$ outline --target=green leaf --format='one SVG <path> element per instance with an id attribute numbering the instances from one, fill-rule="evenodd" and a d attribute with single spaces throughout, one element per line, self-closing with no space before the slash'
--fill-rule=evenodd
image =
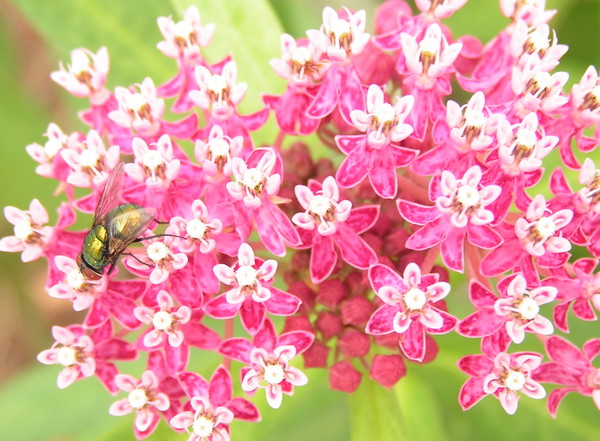
<path id="1" fill-rule="evenodd" d="M 352 441 L 362 441 L 366 440 L 373 441 L 401 441 L 410 439 L 407 435 L 405 418 L 399 405 L 394 391 L 388 390 L 366 377 L 356 392 L 349 394 L 351 435 Z"/>

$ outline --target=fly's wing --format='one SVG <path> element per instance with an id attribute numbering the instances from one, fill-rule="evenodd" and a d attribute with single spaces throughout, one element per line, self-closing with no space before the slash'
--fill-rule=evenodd
<path id="1" fill-rule="evenodd" d="M 103 223 L 106 214 L 113 209 L 119 204 L 124 174 L 124 163 L 120 162 L 111 172 L 107 180 L 103 191 L 101 195 L 95 211 L 93 226 Z"/>
<path id="2" fill-rule="evenodd" d="M 111 259 L 120 254 L 145 231 L 154 218 L 152 212 L 139 207 L 123 212 L 106 221 L 109 239 L 108 244 L 108 253 Z"/>

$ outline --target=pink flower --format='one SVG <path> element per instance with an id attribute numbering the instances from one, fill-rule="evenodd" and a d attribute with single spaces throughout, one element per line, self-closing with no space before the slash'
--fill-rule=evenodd
<path id="1" fill-rule="evenodd" d="M 120 148 L 116 145 L 112 146 L 107 150 L 99 134 L 95 130 L 91 130 L 86 137 L 85 141 L 77 144 L 78 149 L 68 148 L 61 150 L 62 157 L 72 170 L 66 179 L 68 183 L 77 187 L 90 188 L 102 188 L 108 177 L 110 171 L 115 168 L 120 161 Z"/>
<path id="2" fill-rule="evenodd" d="M 292 247 L 300 245 L 300 238 L 286 214 L 276 205 L 288 201 L 277 196 L 283 177 L 283 168 L 281 158 L 273 148 L 261 148 L 253 151 L 245 162 L 240 158 L 233 158 L 232 163 L 232 170 L 236 181 L 228 182 L 226 186 L 229 193 L 233 199 L 239 201 L 235 207 L 237 219 L 237 230 L 244 239 L 248 237 L 251 227 L 255 225 L 260 239 L 268 250 L 278 256 L 284 256 L 286 252 L 285 243 Z"/>
<path id="3" fill-rule="evenodd" d="M 148 347 L 152 347 L 160 345 L 166 337 L 169 344 L 174 347 L 180 346 L 184 340 L 184 335 L 179 326 L 187 323 L 191 317 L 191 309 L 186 306 L 180 306 L 176 308 L 172 297 L 165 290 L 160 290 L 157 295 L 158 310 L 152 309 L 146 306 L 139 306 L 134 309 L 134 314 L 139 321 L 146 324 L 152 324 L 152 330 L 145 334 L 143 340 L 144 345 Z"/>
<path id="4" fill-rule="evenodd" d="M 596 368 L 591 364 L 600 352 L 600 339 L 592 339 L 587 341 L 581 350 L 560 336 L 551 336 L 545 343 L 546 352 L 552 361 L 542 364 L 534 374 L 534 380 L 541 382 L 558 384 L 564 386 L 553 390 L 549 395 L 547 404 L 550 415 L 556 417 L 558 407 L 563 398 L 569 393 L 576 392 L 586 396 L 591 396 L 597 408 L 600 409 L 600 369 Z"/>
<path id="5" fill-rule="evenodd" d="M 191 5 L 183 14 L 183 20 L 176 23 L 169 17 L 160 17 L 156 20 L 164 40 L 157 44 L 157 48 L 165 55 L 171 58 L 184 60 L 188 62 L 201 59 L 200 48 L 208 46 L 213 36 L 215 28 L 214 24 L 210 24 L 202 25 L 197 7 Z"/>
<path id="6" fill-rule="evenodd" d="M 101 105 L 109 99 L 111 93 L 104 87 L 108 73 L 109 67 L 109 60 L 107 48 L 103 47 L 95 54 L 86 49 L 76 49 L 71 52 L 71 64 L 65 68 L 61 62 L 60 66 L 60 70 L 52 73 L 51 78 L 76 97 L 89 97 L 92 105 Z"/>
<path id="7" fill-rule="evenodd" d="M 247 83 L 237 83 L 237 66 L 234 61 L 230 61 L 223 66 L 221 73 L 212 73 L 206 66 L 197 66 L 195 69 L 195 78 L 200 90 L 194 90 L 188 93 L 190 98 L 200 109 L 209 110 L 215 115 L 221 117 L 226 117 L 235 111 L 236 106 L 244 98 L 247 88 Z"/>
<path id="8" fill-rule="evenodd" d="M 493 354 L 489 349 L 485 355 L 469 355 L 464 357 L 459 361 L 458 366 L 462 371 L 471 376 L 460 390 L 459 402 L 463 410 L 467 410 L 487 395 L 494 395 L 500 402 L 505 411 L 510 415 L 516 413 L 520 393 L 535 399 L 543 399 L 546 395 L 545 391 L 541 385 L 532 378 L 542 362 L 542 355 L 531 352 L 521 352 L 510 354 L 503 352 Z"/>
<path id="9" fill-rule="evenodd" d="M 260 420 L 260 415 L 258 410 L 251 402 L 239 397 L 232 398 L 233 392 L 232 379 L 227 369 L 220 365 L 215 371 L 209 383 L 197 374 L 192 372 L 183 372 L 178 374 L 178 378 L 187 395 L 191 397 L 190 403 L 192 410 L 183 411 L 171 418 L 170 423 L 175 429 L 184 429 L 190 433 L 189 441 L 229 441 L 230 437 L 229 430 L 229 424 L 235 419 L 245 421 L 256 422 Z"/>
<path id="10" fill-rule="evenodd" d="M 490 336 L 498 332 L 505 333 L 515 343 L 519 344 L 524 340 L 525 331 L 543 335 L 551 335 L 554 331 L 552 323 L 540 314 L 540 306 L 554 300 L 557 295 L 557 289 L 551 286 L 544 286 L 528 290 L 525 278 L 520 273 L 503 278 L 498 284 L 498 289 L 501 294 L 500 298 L 480 283 L 472 279 L 469 288 L 469 294 L 471 301 L 479 310 L 459 322 L 457 330 L 460 334 L 469 337 L 483 337 Z"/>
<path id="11" fill-rule="evenodd" d="M 289 361 L 304 352 L 313 343 L 314 335 L 304 331 L 296 331 L 285 333 L 278 337 L 271 321 L 267 319 L 254 337 L 252 342 L 242 338 L 235 338 L 227 340 L 220 345 L 219 352 L 228 357 L 245 363 L 249 365 L 242 369 L 242 389 L 247 392 L 252 392 L 259 388 L 265 388 L 267 401 L 272 408 L 279 408 L 282 401 L 283 393 L 292 395 L 294 386 L 304 386 L 308 381 L 307 377 L 298 369 L 289 365 Z"/>
<path id="12" fill-rule="evenodd" d="M 146 275 L 150 269 L 148 276 L 151 283 L 156 285 L 161 284 L 167 280 L 172 272 L 176 270 L 180 270 L 186 266 L 188 262 L 188 258 L 186 254 L 176 251 L 173 247 L 174 238 L 168 236 L 161 240 L 154 239 L 143 241 L 146 251 L 145 256 L 150 262 L 144 262 L 136 258 L 139 254 L 130 256 L 127 260 L 127 265 L 131 268 L 139 271 Z"/>
<path id="13" fill-rule="evenodd" d="M 442 19 L 450 17 L 453 13 L 461 8 L 465 4 L 467 0 L 446 0 L 441 2 L 432 0 L 415 0 L 417 8 L 423 13 L 427 14 L 436 19 Z"/>
<path id="14" fill-rule="evenodd" d="M 211 129 L 206 143 L 200 139 L 196 140 L 194 151 L 196 159 L 203 167 L 203 171 L 213 179 L 218 180 L 223 180 L 230 177 L 232 173 L 232 168 L 231 163 L 233 158 L 240 157 L 243 145 L 243 139 L 240 135 L 233 138 L 224 135 L 223 129 L 218 125 L 214 125 Z"/>
<path id="15" fill-rule="evenodd" d="M 545 71 L 549 72 L 558 66 L 560 58 L 567 52 L 569 46 L 562 44 L 558 44 L 555 32 L 550 35 L 550 28 L 546 23 L 535 27 L 529 27 L 525 21 L 519 19 L 515 23 L 510 43 L 510 50 L 513 57 L 518 60 L 518 64 L 523 65 L 525 62 L 530 60 L 530 55 L 535 55 L 540 63 L 540 68 Z M 549 38 L 552 37 L 552 42 Z"/>
<path id="16" fill-rule="evenodd" d="M 353 14 L 345 8 L 344 12 L 347 18 L 341 18 L 335 10 L 330 7 L 325 7 L 323 11 L 323 23 L 320 30 L 311 30 L 307 31 L 307 35 L 316 48 L 327 55 L 333 62 L 343 62 L 353 55 L 357 55 L 364 49 L 370 38 L 370 34 L 365 33 L 365 26 L 366 14 L 364 10 L 359 11 Z"/>
<path id="17" fill-rule="evenodd" d="M 110 407 L 109 413 L 114 416 L 121 416 L 135 411 L 135 423 L 134 427 L 136 438 L 141 439 L 150 435 L 155 429 L 160 419 L 160 415 L 156 411 L 162 412 L 166 410 L 170 407 L 169 397 L 164 393 L 160 391 L 159 380 L 152 371 L 148 370 L 142 374 L 140 381 L 129 375 L 121 374 L 116 375 L 115 382 L 119 389 L 128 393 L 128 397 L 113 403 Z"/>
<path id="18" fill-rule="evenodd" d="M 523 20 L 531 27 L 535 27 L 547 23 L 555 15 L 556 10 L 545 11 L 546 0 L 534 0 L 524 4 L 517 0 L 500 0 L 500 8 L 503 15 L 512 19 L 514 23 L 519 20 Z"/>
<path id="19" fill-rule="evenodd" d="M 142 138 L 133 138 L 132 144 L 133 152 L 135 156 L 135 162 L 125 164 L 125 171 L 135 182 L 145 182 L 147 187 L 168 187 L 170 183 L 177 177 L 181 167 L 181 161 L 174 157 L 173 147 L 170 136 L 165 134 L 161 136 L 156 144 L 156 148 L 152 150 Z"/>
<path id="20" fill-rule="evenodd" d="M 573 86 L 571 92 L 571 100 L 573 108 L 577 110 L 576 117 L 579 124 L 585 126 L 597 123 L 600 119 L 600 107 L 598 104 L 600 101 L 600 80 L 597 72 L 595 66 L 589 66 L 583 75 L 581 81 Z"/>
<path id="21" fill-rule="evenodd" d="M 40 202 L 36 198 L 30 202 L 29 210 L 23 211 L 11 206 L 4 207 L 4 214 L 9 223 L 14 224 L 14 236 L 8 236 L 0 239 L 0 251 L 9 252 L 21 252 L 21 260 L 24 262 L 29 262 L 37 259 L 45 254 L 46 250 L 54 241 L 54 227 L 44 226 L 49 220 L 47 212 Z"/>
<path id="22" fill-rule="evenodd" d="M 37 143 L 33 143 L 26 146 L 27 153 L 39 164 L 36 168 L 36 173 L 44 177 L 53 178 L 63 180 L 68 168 L 62 159 L 62 151 L 69 146 L 73 145 L 78 141 L 79 134 L 75 133 L 70 135 L 65 134 L 55 123 L 50 123 L 45 134 L 47 140 L 43 146 Z"/>
<path id="23" fill-rule="evenodd" d="M 457 179 L 452 173 L 446 170 L 442 171 L 439 185 L 430 184 L 430 199 L 435 201 L 435 206 L 429 207 L 402 199 L 398 199 L 398 208 L 403 218 L 414 224 L 423 226 L 407 238 L 406 247 L 410 249 L 423 250 L 441 243 L 441 255 L 444 262 L 449 268 L 459 272 L 463 272 L 464 237 L 475 246 L 486 249 L 493 249 L 502 243 L 501 236 L 488 225 L 494 221 L 495 214 L 487 208 L 503 191 L 497 184 L 484 186 L 480 183 L 482 175 L 480 166 L 473 166 L 466 171 L 461 179 Z"/>
<path id="24" fill-rule="evenodd" d="M 367 112 L 358 109 L 351 112 L 351 116 L 354 126 L 367 134 L 349 136 L 339 135 L 335 137 L 336 144 L 347 156 L 340 166 L 336 174 L 336 181 L 344 188 L 354 187 L 358 184 L 368 175 L 373 188 L 378 195 L 384 198 L 391 198 L 395 197 L 397 190 L 396 168 L 406 166 L 416 157 L 417 151 L 401 147 L 395 144 L 409 137 L 413 130 L 409 124 L 403 122 L 413 107 L 414 99 L 410 95 L 400 98 L 394 106 L 384 102 L 384 94 L 378 85 L 371 85 L 368 90 L 366 102 Z"/>
<path id="25" fill-rule="evenodd" d="M 286 316 L 294 314 L 298 309 L 301 302 L 296 296 L 280 290 L 272 286 L 274 277 L 277 270 L 277 263 L 274 259 L 264 261 L 255 259 L 254 253 L 250 245 L 243 243 L 240 247 L 238 253 L 238 262 L 230 267 L 221 263 L 213 267 L 214 273 L 221 282 L 232 287 L 228 292 L 209 301 L 204 308 L 207 314 L 214 318 L 225 319 L 231 318 L 239 313 L 244 327 L 253 336 L 262 327 L 267 311 L 271 314 Z"/>
<path id="26" fill-rule="evenodd" d="M 61 364 L 63 368 L 58 377 L 57 383 L 59 388 L 65 388 L 80 379 L 96 375 L 109 392 L 115 393 L 118 389 L 114 381 L 117 370 L 114 364 L 109 360 L 132 360 L 138 357 L 133 345 L 123 340 L 113 337 L 113 328 L 110 321 L 106 321 L 104 325 L 95 329 L 88 335 L 83 327 L 74 325 L 65 328 L 57 326 L 52 327 L 52 334 L 56 341 L 50 349 L 41 352 L 37 357 L 38 361 L 44 364 Z"/>
<path id="27" fill-rule="evenodd" d="M 451 332 L 455 327 L 457 319 L 435 305 L 450 293 L 450 285 L 445 282 L 439 282 L 437 274 L 422 275 L 418 265 L 411 262 L 406 266 L 403 278 L 387 266 L 380 264 L 373 265 L 369 269 L 369 280 L 377 295 L 384 303 L 371 317 L 366 326 L 366 332 L 373 335 L 389 334 L 393 332 L 401 334 L 400 345 L 401 350 L 409 359 L 421 362 L 424 358 L 426 350 L 425 333 L 442 334 Z"/>
<path id="28" fill-rule="evenodd" d="M 301 185 L 295 186 L 295 192 L 299 202 L 306 211 L 302 213 L 295 214 L 292 219 L 295 224 L 299 226 L 302 239 L 302 247 L 311 247 L 310 274 L 313 283 L 320 283 L 332 273 L 338 259 L 334 245 L 339 249 L 343 259 L 351 265 L 360 269 L 366 269 L 377 260 L 376 254 L 359 235 L 373 226 L 379 214 L 379 207 L 374 205 L 360 207 L 353 210 L 351 202 L 347 200 L 340 201 L 339 189 L 333 177 L 327 177 L 323 182 L 322 189 L 316 182 L 312 184 L 313 189 Z"/>
<path id="29" fill-rule="evenodd" d="M 164 113 L 164 100 L 157 97 L 156 90 L 153 80 L 148 77 L 142 83 L 137 85 L 139 92 L 122 87 L 115 88 L 115 95 L 120 109 L 109 113 L 109 117 L 120 126 L 124 128 L 131 129 L 133 133 L 143 136 L 151 136 L 157 134 L 160 128 L 160 121 Z"/>
<path id="30" fill-rule="evenodd" d="M 288 85 L 296 89 L 305 88 L 314 84 L 322 78 L 325 70 L 329 67 L 329 63 L 325 61 L 320 61 L 322 52 L 316 47 L 314 43 L 304 40 L 297 41 L 291 36 L 287 34 L 282 34 L 280 41 L 282 52 L 282 58 L 270 60 L 270 65 L 281 78 L 288 80 Z"/>

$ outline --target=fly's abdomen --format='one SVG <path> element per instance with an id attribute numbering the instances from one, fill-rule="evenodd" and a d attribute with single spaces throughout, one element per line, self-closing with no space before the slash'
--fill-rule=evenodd
<path id="1" fill-rule="evenodd" d="M 107 220 L 110 224 L 110 229 L 111 237 L 115 237 L 122 240 L 128 239 L 127 234 L 123 233 L 130 230 L 132 225 L 137 225 L 141 222 L 145 213 L 141 207 L 133 203 L 126 203 L 118 206 L 105 215 Z"/>
<path id="2" fill-rule="evenodd" d="M 96 270 L 101 271 L 108 263 L 106 253 L 107 250 L 108 236 L 106 228 L 102 225 L 98 225 L 89 231 L 85 238 L 82 253 L 82 257 L 89 266 Z"/>

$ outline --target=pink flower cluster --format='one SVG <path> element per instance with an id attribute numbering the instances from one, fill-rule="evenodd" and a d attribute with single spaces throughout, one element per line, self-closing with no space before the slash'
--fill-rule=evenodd
<path id="1" fill-rule="evenodd" d="M 77 49 L 51 78 L 76 96 L 89 98 L 89 108 L 80 115 L 90 131 L 65 134 L 53 123 L 48 127 L 46 144 L 27 146 L 41 176 L 56 180 L 65 196 L 54 227 L 40 201 L 33 200 L 28 210 L 4 208 L 15 235 L 0 240 L 0 250 L 20 253 L 24 262 L 42 257 L 48 260 L 47 294 L 71 302 L 75 310 L 85 312 L 82 324 L 52 328 L 56 343 L 37 357 L 42 363 L 62 365 L 57 384 L 63 389 L 79 379 L 96 375 L 111 393 L 127 393 L 108 410 L 115 416 L 135 412 L 135 436 L 146 438 L 163 416 L 175 431 L 187 430 L 190 440 L 228 441 L 231 420 L 259 421 L 259 410 L 247 399 L 233 396 L 231 359 L 241 362 L 241 389 L 248 394 L 264 388 L 269 406 L 280 408 L 283 395 L 308 382 L 307 376 L 292 363 L 301 354 L 307 367 L 329 368 L 331 388 L 353 393 L 365 375 L 389 388 L 406 375 L 406 363 L 429 363 L 439 350 L 434 336 L 452 332 L 481 340 L 481 353 L 462 357 L 457 366 L 470 377 L 459 392 L 459 404 L 466 410 L 488 395 L 496 396 L 507 413 L 515 413 L 520 396 L 545 398 L 544 382 L 561 385 L 548 395 L 548 409 L 554 417 L 560 401 L 569 391 L 591 396 L 600 409 L 600 370 L 590 363 L 600 351 L 600 339 L 591 339 L 580 349 L 554 331 L 568 332 L 567 315 L 570 307 L 579 320 L 596 320 L 600 305 L 600 171 L 589 157 L 580 164 L 572 146 L 591 153 L 600 141 L 600 79 L 592 66 L 568 94 L 563 89 L 569 74 L 553 72 L 567 48 L 557 42 L 547 23 L 555 12 L 544 10 L 544 1 L 499 0 L 509 25 L 486 45 L 471 36 L 455 39 L 442 21 L 466 2 L 417 0 L 418 16 L 401 0 L 387 0 L 375 15 L 375 36 L 365 32 L 366 12 L 324 8 L 322 25 L 302 39 L 281 36 L 282 55 L 270 64 L 288 83 L 282 95 L 263 95 L 264 109 L 247 116 L 237 112 L 248 86 L 237 81 L 238 68 L 231 56 L 211 66 L 201 53 L 213 36 L 214 25 L 201 23 L 197 8 L 188 9 L 179 23 L 163 16 L 157 20 L 164 38 L 157 49 L 177 62 L 177 76 L 157 88 L 150 77 L 133 86 L 107 90 L 108 52 Z M 81 250 L 86 231 L 69 231 L 77 214 L 94 212 L 108 178 L 123 156 L 128 157 L 120 202 L 146 207 L 167 229 L 143 232 L 140 245 L 128 248 L 120 266 L 97 280 L 87 279 L 75 259 Z M 445 299 L 464 300 L 449 284 L 449 271 L 466 274 L 473 313 L 460 320 L 449 312 Z M 225 358 L 208 381 L 188 368 L 190 353 L 196 350 L 215 351 Z M 255 146 L 251 134 L 264 125 L 272 112 L 280 133 L 273 145 Z M 549 171 L 551 193 L 538 193 L 545 158 L 556 149 L 566 166 Z M 118 371 L 115 361 L 146 357 L 146 370 L 139 379 Z M 516 349 L 531 333 L 545 342 L 547 356 Z M 328 150 L 325 156 L 301 137 L 316 132 Z M 472 94 L 464 105 L 450 99 L 453 84 Z M 206 316 L 226 322 L 222 334 L 207 326 Z M 564 170 L 578 172 L 578 187 L 570 185 Z M 76 199 L 75 187 L 90 189 L 89 195 Z M 273 315 L 286 317 L 282 332 L 277 327 Z M 245 335 L 234 335 L 238 315 Z M 166 117 L 170 112 L 185 115 L 175 123 Z M 548 318 L 544 304 L 554 305 L 554 315 Z M 573 245 L 579 246 L 578 259 L 569 254 Z M 139 330 L 136 340 L 122 337 Z M 193 153 L 181 147 L 191 140 Z"/>

